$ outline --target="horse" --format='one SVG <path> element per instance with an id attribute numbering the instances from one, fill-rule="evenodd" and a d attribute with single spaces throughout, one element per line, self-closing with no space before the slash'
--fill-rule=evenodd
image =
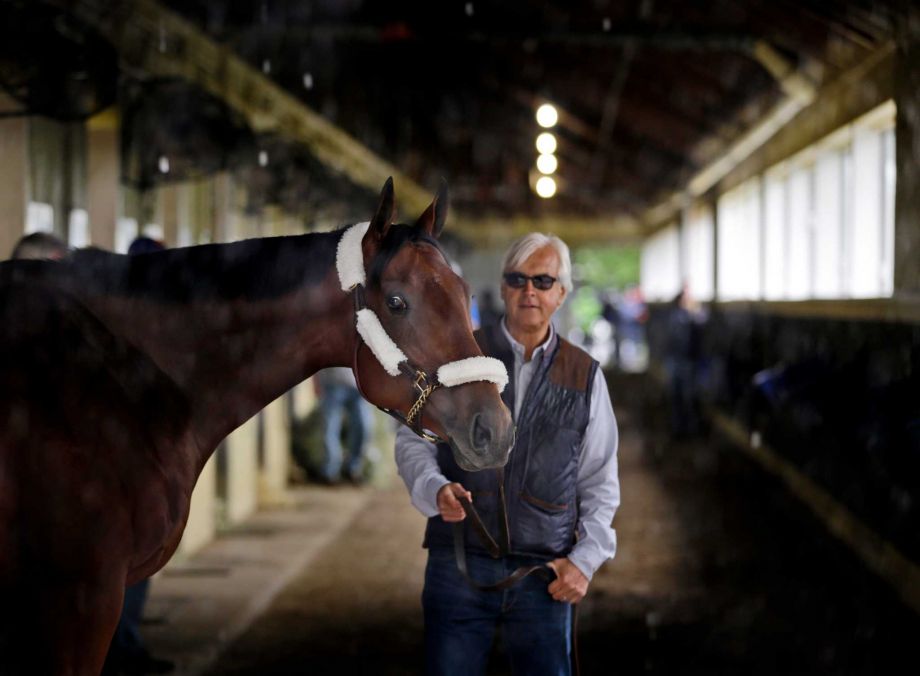
<path id="1" fill-rule="evenodd" d="M 98 675 L 121 611 L 124 588 L 162 569 L 177 548 L 189 514 L 191 493 L 204 464 L 224 437 L 273 400 L 320 369 L 331 366 L 352 366 L 365 397 L 424 435 L 448 441 L 459 464 L 474 470 L 503 466 L 513 443 L 514 424 L 498 393 L 508 374 L 483 356 L 472 334 L 467 284 L 453 272 L 437 242 L 447 215 L 447 184 L 413 225 L 396 224 L 392 180 L 386 182 L 371 221 L 338 231 L 195 246 L 129 257 L 95 250 L 78 250 L 62 262 L 12 261 L 0 264 L 0 674 Z"/>

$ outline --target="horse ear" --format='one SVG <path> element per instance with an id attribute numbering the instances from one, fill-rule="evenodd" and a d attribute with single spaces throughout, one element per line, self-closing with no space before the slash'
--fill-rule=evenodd
<path id="1" fill-rule="evenodd" d="M 438 192 L 433 201 L 419 218 L 416 225 L 424 230 L 432 237 L 436 239 L 440 236 L 446 220 L 449 200 L 448 188 L 446 180 L 442 178 L 440 184 Z"/>
<path id="2" fill-rule="evenodd" d="M 396 215 L 395 207 L 393 183 L 392 177 L 388 177 L 382 189 L 376 211 L 370 223 L 369 229 L 380 241 L 385 237 Z"/>

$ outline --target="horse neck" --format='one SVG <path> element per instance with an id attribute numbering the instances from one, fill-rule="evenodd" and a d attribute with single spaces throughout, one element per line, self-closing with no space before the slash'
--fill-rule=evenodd
<path id="1" fill-rule="evenodd" d="M 121 259 L 127 267 L 102 284 L 117 287 L 128 279 L 127 293 L 88 294 L 85 301 L 110 329 L 149 356 L 179 387 L 191 407 L 191 430 L 201 451 L 203 462 L 222 438 L 283 393 L 324 366 L 349 365 L 355 338 L 352 301 L 339 287 L 334 261 L 337 233 L 243 242 L 164 252 L 141 259 Z"/>

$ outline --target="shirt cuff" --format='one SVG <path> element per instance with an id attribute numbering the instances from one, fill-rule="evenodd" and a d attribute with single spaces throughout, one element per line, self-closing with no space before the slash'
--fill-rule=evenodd
<path id="1" fill-rule="evenodd" d="M 587 540 L 576 543 L 574 548 L 567 556 L 570 562 L 580 570 L 590 582 L 596 572 L 600 567 L 608 558 L 612 558 L 613 554 L 607 555 L 593 547 Z"/>
<path id="2" fill-rule="evenodd" d="M 431 517 L 438 516 L 440 512 L 437 505 L 437 494 L 443 486 L 450 483 L 446 478 L 440 475 L 435 475 L 427 478 L 424 482 L 424 487 L 422 491 L 423 498 L 425 502 L 425 509 L 422 510 L 426 517 Z"/>

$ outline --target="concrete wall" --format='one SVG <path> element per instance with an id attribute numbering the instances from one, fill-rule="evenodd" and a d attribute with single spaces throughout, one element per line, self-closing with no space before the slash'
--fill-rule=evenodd
<path id="1" fill-rule="evenodd" d="M 287 488 L 290 469 L 291 447 L 291 431 L 287 395 L 277 399 L 263 410 L 263 445 L 262 461 L 259 473 L 259 501 L 261 505 L 272 505 L 285 504 L 288 499 Z"/>
<path id="2" fill-rule="evenodd" d="M 214 538 L 217 527 L 216 496 L 217 489 L 216 454 L 209 459 L 197 482 L 192 496 L 191 509 L 188 521 L 175 559 L 179 561 L 192 554 Z"/>
<path id="3" fill-rule="evenodd" d="M 28 149 L 29 131 L 29 119 L 24 117 L 0 118 L 0 196 L 0 212 L 2 216 L 0 223 L 0 259 L 7 259 L 14 246 L 24 232 L 28 197 L 29 157 Z M 8 97 L 0 92 L 0 109 L 12 109 L 14 104 Z"/>
<path id="4" fill-rule="evenodd" d="M 226 451 L 226 491 L 223 508 L 225 525 L 231 526 L 244 520 L 254 512 L 258 504 L 258 488 L 259 414 L 257 414 L 229 435 L 225 441 Z"/>
<path id="5" fill-rule="evenodd" d="M 87 193 L 86 200 L 89 217 L 91 242 L 96 246 L 110 250 L 114 250 L 116 225 L 119 214 L 119 200 L 120 154 L 118 116 L 115 111 L 107 111 L 87 121 Z"/>

